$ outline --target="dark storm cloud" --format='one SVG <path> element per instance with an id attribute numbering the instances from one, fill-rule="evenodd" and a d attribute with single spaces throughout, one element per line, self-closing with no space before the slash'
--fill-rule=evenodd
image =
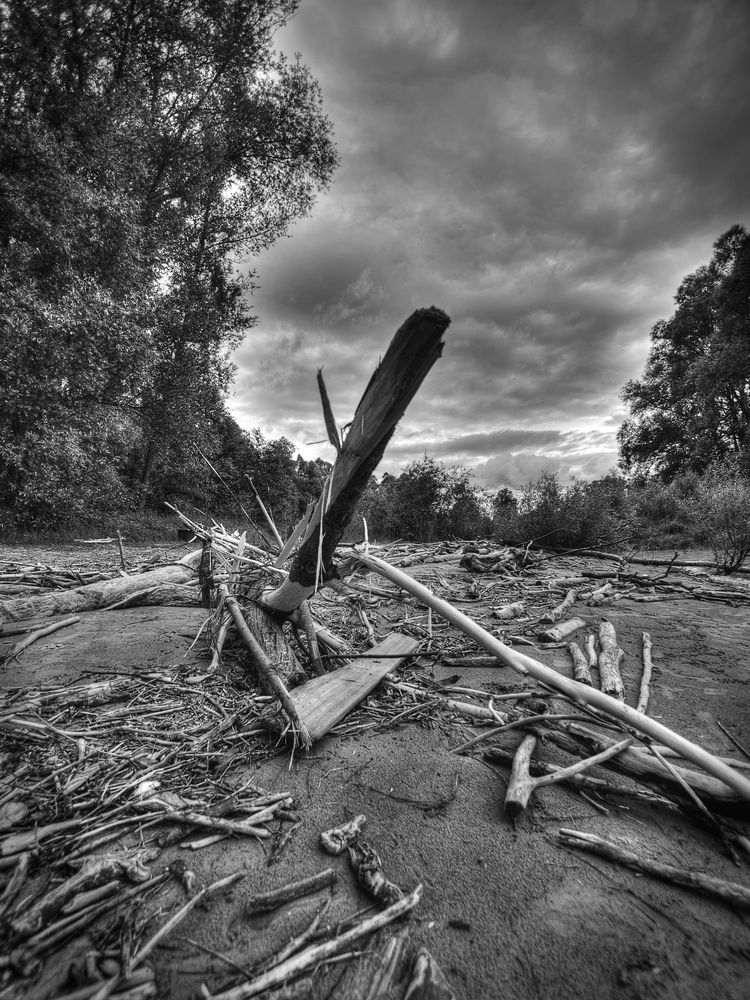
<path id="1" fill-rule="evenodd" d="M 244 424 L 287 436 L 300 445 L 325 438 L 315 385 L 315 369 L 323 364 L 337 418 L 344 424 L 395 329 L 414 308 L 435 303 L 453 317 L 444 353 L 403 420 L 382 468 L 387 469 L 428 452 L 471 464 L 490 486 L 516 480 L 549 460 L 556 471 L 599 476 L 616 461 L 615 432 L 624 414 L 618 390 L 643 368 L 652 323 L 672 310 L 672 297 L 682 276 L 709 258 L 713 239 L 736 221 L 749 222 L 746 170 L 750 157 L 750 8 L 733 0 L 556 0 L 445 2 L 438 0 L 302 0 L 300 12 L 278 39 L 287 54 L 299 50 L 322 84 L 326 109 L 335 123 L 342 162 L 331 190 L 286 239 L 256 262 L 262 287 L 254 296 L 260 322 L 238 354 L 235 411 Z M 559 446 L 574 431 L 587 436 L 578 453 Z"/>

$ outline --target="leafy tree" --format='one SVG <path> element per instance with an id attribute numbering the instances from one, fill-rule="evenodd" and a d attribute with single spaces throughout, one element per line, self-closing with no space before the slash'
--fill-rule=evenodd
<path id="1" fill-rule="evenodd" d="M 518 534 L 518 500 L 513 491 L 507 488 L 502 488 L 491 498 L 492 524 L 492 533 L 501 539 L 512 538 Z"/>
<path id="2" fill-rule="evenodd" d="M 627 383 L 622 394 L 632 414 L 619 431 L 621 464 L 628 472 L 653 473 L 668 481 L 683 469 L 704 470 L 715 460 L 734 455 L 746 469 L 750 463 L 750 235 L 742 225 L 735 225 L 716 241 L 711 262 L 685 278 L 676 294 L 676 311 L 670 319 L 658 322 L 651 331 L 651 349 L 642 379 Z"/>
<path id="3" fill-rule="evenodd" d="M 628 504 L 626 483 L 620 477 L 610 475 L 601 480 L 588 483 L 574 478 L 565 486 L 561 485 L 556 474 L 544 471 L 538 479 L 527 484 L 518 501 L 518 509 L 513 524 L 518 542 L 533 540 L 549 546 L 562 548 L 617 546 L 632 534 L 630 509 Z"/>
<path id="4" fill-rule="evenodd" d="M 423 460 L 411 463 L 397 478 L 386 472 L 377 488 L 371 483 L 366 500 L 369 509 L 368 526 L 371 538 L 402 538 L 426 541 L 453 536 L 470 538 L 489 533 L 491 523 L 481 491 L 471 482 L 470 474 L 464 469 L 446 466 L 427 455 Z"/>
<path id="5" fill-rule="evenodd" d="M 37 462 L 51 463 L 43 516 L 72 514 L 67 491 L 55 493 L 55 481 L 81 491 L 101 474 L 103 489 L 121 504 L 162 494 L 167 480 L 188 469 L 196 446 L 210 447 L 230 373 L 229 353 L 253 322 L 246 303 L 253 277 L 241 278 L 235 262 L 258 254 L 310 210 L 317 192 L 328 184 L 336 162 L 330 124 L 323 113 L 319 88 L 306 67 L 273 54 L 272 35 L 296 9 L 296 0 L 120 0 L 7 0 L 0 9 L 0 286 L 4 307 L 0 329 L 0 499 L 18 520 L 34 519 L 39 499 Z M 60 447 L 42 447 L 54 428 Z"/>

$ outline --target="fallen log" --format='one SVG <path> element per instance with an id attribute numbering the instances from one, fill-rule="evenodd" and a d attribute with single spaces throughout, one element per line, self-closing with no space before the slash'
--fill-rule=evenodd
<path id="1" fill-rule="evenodd" d="M 555 626 L 538 632 L 537 636 L 541 641 L 552 642 L 561 642 L 580 629 L 585 627 L 586 623 L 583 619 L 577 618 L 572 618 Z"/>
<path id="2" fill-rule="evenodd" d="M 589 663 L 577 643 L 570 641 L 566 647 L 571 657 L 573 663 L 574 675 L 575 680 L 592 687 L 592 681 Z"/>
<path id="3" fill-rule="evenodd" d="M 380 559 L 358 550 L 353 554 L 356 561 L 393 582 L 439 614 L 474 640 L 478 645 L 523 675 L 533 677 L 553 689 L 562 692 L 574 701 L 600 710 L 652 739 L 665 744 L 683 757 L 715 778 L 742 799 L 750 803 L 750 781 L 719 760 L 714 755 L 671 730 L 667 727 L 608 695 L 563 676 L 553 669 L 506 645 L 448 602 L 438 597 L 422 584 Z"/>
<path id="4" fill-rule="evenodd" d="M 620 666 L 625 654 L 618 644 L 614 627 L 609 621 L 603 620 L 599 627 L 599 634 L 600 652 L 598 658 L 598 666 L 600 677 L 600 683 L 602 692 L 620 700 L 624 700 L 624 687 L 620 671 Z"/>
<path id="5" fill-rule="evenodd" d="M 668 771 L 658 758 L 635 746 L 628 746 L 605 764 L 607 768 L 656 788 L 659 792 L 683 803 L 692 809 L 695 805 L 683 786 L 688 785 L 711 809 L 724 810 L 733 808 L 739 801 L 736 792 L 732 791 L 724 781 L 718 779 L 711 774 L 686 768 L 682 763 Z M 611 747 L 617 742 L 612 737 L 595 732 L 573 721 L 552 726 L 532 724 L 535 732 L 558 747 L 576 756 L 597 754 Z M 730 766 L 719 758 L 714 759 L 731 770 Z M 623 704 L 612 699 L 617 706 Z M 650 721 L 646 715 L 641 718 Z"/>
<path id="6" fill-rule="evenodd" d="M 541 624 L 546 624 L 553 625 L 561 619 L 573 605 L 577 599 L 579 592 L 575 589 L 571 588 L 567 593 L 563 601 L 550 611 L 539 619 Z"/>
<path id="7" fill-rule="evenodd" d="M 102 609 L 122 602 L 130 595 L 165 584 L 197 583 L 197 569 L 203 552 L 199 550 L 186 556 L 178 563 L 159 567 L 146 573 L 94 582 L 74 589 L 54 591 L 34 596 L 24 596 L 0 602 L 0 621 L 17 621 L 78 613 L 83 611 Z"/>

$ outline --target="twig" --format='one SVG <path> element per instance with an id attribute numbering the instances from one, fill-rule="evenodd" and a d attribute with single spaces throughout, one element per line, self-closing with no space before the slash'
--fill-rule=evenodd
<path id="1" fill-rule="evenodd" d="M 334 939 L 308 948 L 299 954 L 288 959 L 254 980 L 213 996 L 213 1000 L 245 1000 L 278 986 L 329 959 L 356 941 L 391 923 L 407 913 L 417 905 L 423 892 L 421 883 L 408 895 L 383 911 L 363 921 L 355 927 Z"/>
<path id="2" fill-rule="evenodd" d="M 321 675 L 325 673 L 325 668 L 322 662 L 315 626 L 309 606 L 309 602 L 305 599 L 298 608 L 299 619 L 307 639 L 309 655 L 316 675 Z"/>
<path id="3" fill-rule="evenodd" d="M 23 639 L 14 645 L 8 653 L 6 657 L 8 661 L 12 660 L 32 644 L 38 640 L 61 629 L 80 622 L 80 616 L 72 616 L 32 632 Z"/>
<path id="4" fill-rule="evenodd" d="M 333 885 L 336 881 L 337 875 L 334 869 L 328 868 L 305 879 L 289 884 L 278 889 L 251 897 L 244 909 L 245 916 L 251 916 L 258 913 L 267 912 L 285 904 Z"/>
<path id="5" fill-rule="evenodd" d="M 217 881 L 203 888 L 194 896 L 178 911 L 138 950 L 129 963 L 129 971 L 133 970 L 145 960 L 164 937 L 168 935 L 201 900 L 220 889 L 232 885 L 244 877 L 246 873 L 242 872 L 233 874 Z"/>
<path id="6" fill-rule="evenodd" d="M 717 720 L 717 725 L 732 743 L 750 760 L 750 751 L 747 750 L 744 745 L 740 743 L 737 739 L 730 734 L 721 722 Z"/>

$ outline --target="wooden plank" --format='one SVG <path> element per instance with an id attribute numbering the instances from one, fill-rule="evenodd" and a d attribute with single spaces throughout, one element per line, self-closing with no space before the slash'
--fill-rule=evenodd
<path id="1" fill-rule="evenodd" d="M 388 673 L 393 670 L 419 646 L 419 640 L 399 633 L 391 633 L 371 650 L 367 656 L 359 658 L 333 672 L 314 678 L 291 692 L 300 721 L 305 725 L 313 741 L 321 738 L 336 725 L 373 690 Z"/>

